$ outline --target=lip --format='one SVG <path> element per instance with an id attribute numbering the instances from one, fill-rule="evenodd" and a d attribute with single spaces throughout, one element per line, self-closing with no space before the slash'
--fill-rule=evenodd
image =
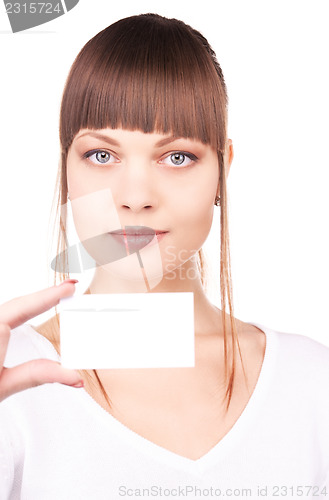
<path id="1" fill-rule="evenodd" d="M 169 232 L 165 230 L 156 229 L 146 226 L 125 226 L 124 229 L 120 229 L 116 230 L 110 232 L 110 234 L 127 236 L 143 236 L 148 235 L 148 236 L 152 235 L 152 236 L 161 234 Z"/>
<path id="2" fill-rule="evenodd" d="M 155 229 L 153 233 L 147 232 L 143 232 L 139 234 L 133 233 L 135 234 L 122 233 L 124 232 L 121 230 L 110 232 L 109 235 L 117 242 L 126 248 L 129 255 L 130 254 L 140 250 L 145 247 L 154 245 L 155 243 L 159 243 L 166 235 L 169 231 L 162 231 L 157 232 Z"/>

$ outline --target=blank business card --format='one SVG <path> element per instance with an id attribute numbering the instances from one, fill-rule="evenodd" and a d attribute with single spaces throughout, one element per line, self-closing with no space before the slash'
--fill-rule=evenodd
<path id="1" fill-rule="evenodd" d="M 95 294 L 69 297 L 60 300 L 60 326 L 61 360 L 62 366 L 73 369 L 141 368 L 174 367 L 191 367 L 195 366 L 194 341 L 194 307 L 193 292 L 182 292 L 178 293 L 155 293 Z"/>

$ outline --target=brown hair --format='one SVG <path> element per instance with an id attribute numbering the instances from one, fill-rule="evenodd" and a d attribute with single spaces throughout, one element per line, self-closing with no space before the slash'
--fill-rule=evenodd
<path id="1" fill-rule="evenodd" d="M 87 42 L 77 56 L 68 75 L 63 93 L 60 114 L 61 161 L 55 194 L 57 198 L 57 218 L 61 210 L 60 232 L 57 244 L 57 256 L 66 248 L 66 220 L 61 208 L 67 201 L 67 189 L 66 166 L 68 151 L 76 134 L 82 129 L 120 128 L 148 132 L 171 133 L 177 136 L 196 139 L 215 148 L 218 156 L 220 181 L 221 217 L 220 287 L 224 337 L 225 365 L 227 410 L 231 401 L 235 371 L 236 342 L 241 356 L 233 310 L 232 285 L 230 263 L 228 221 L 228 210 L 224 153 L 227 137 L 227 114 L 228 96 L 223 74 L 214 52 L 202 34 L 179 20 L 166 18 L 155 14 L 143 14 L 122 19 L 107 27 Z M 202 284 L 206 291 L 205 257 L 201 249 L 198 253 L 198 267 Z M 229 306 L 230 334 L 226 322 L 226 298 Z M 94 374 L 109 405 L 110 401 L 94 369 Z M 228 354 L 232 354 L 230 371 L 228 367 Z M 68 278 L 68 273 L 60 272 L 61 279 Z M 228 349 L 228 338 L 230 338 L 230 349 Z"/>

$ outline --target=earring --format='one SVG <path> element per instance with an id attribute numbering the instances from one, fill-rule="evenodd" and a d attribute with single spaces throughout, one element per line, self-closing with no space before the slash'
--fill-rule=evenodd
<path id="1" fill-rule="evenodd" d="M 69 200 L 70 199 L 69 194 L 68 192 L 67 194 L 67 199 Z"/>
<path id="2" fill-rule="evenodd" d="M 216 196 L 215 201 L 215 205 L 217 206 L 221 206 L 221 202 L 220 197 Z"/>

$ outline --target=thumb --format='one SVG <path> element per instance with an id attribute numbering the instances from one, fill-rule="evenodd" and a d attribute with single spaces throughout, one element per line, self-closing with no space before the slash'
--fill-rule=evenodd
<path id="1" fill-rule="evenodd" d="M 83 387 L 83 380 L 77 371 L 65 368 L 62 367 L 60 363 L 52 360 L 42 359 L 31 360 L 11 368 L 3 367 L 0 378 L 0 401 L 13 394 L 21 391 L 47 383 L 59 383 L 70 386 L 74 386 L 77 384 L 81 383 L 80 387 Z"/>

